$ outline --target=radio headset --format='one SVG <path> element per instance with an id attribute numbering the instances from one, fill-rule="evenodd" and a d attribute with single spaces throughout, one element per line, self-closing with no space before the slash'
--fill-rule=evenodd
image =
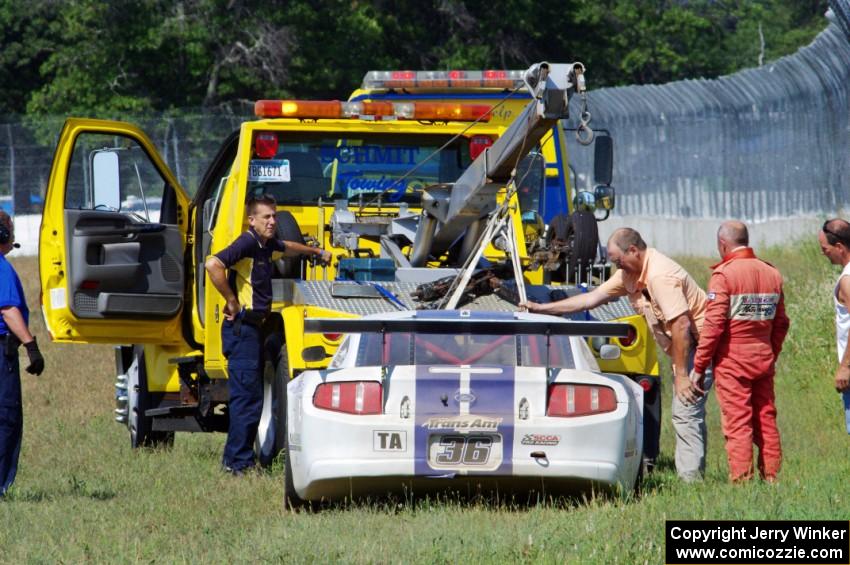
<path id="1" fill-rule="evenodd" d="M 11 233 L 7 226 L 0 221 L 0 245 L 6 244 L 10 241 L 11 237 Z M 14 242 L 13 247 L 16 248 L 20 248 L 20 244 Z"/>

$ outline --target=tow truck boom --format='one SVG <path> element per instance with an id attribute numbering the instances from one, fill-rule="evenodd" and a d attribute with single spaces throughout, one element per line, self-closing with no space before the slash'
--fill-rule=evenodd
<path id="1" fill-rule="evenodd" d="M 439 185 L 425 189 L 423 196 L 423 207 L 410 257 L 412 267 L 424 267 L 429 257 L 444 252 L 463 235 L 463 241 L 457 261 L 461 265 L 472 252 L 484 226 L 484 219 L 496 206 L 496 193 L 510 182 L 518 162 L 534 148 L 560 119 L 567 118 L 569 97 L 571 92 L 585 92 L 584 67 L 581 63 L 555 64 L 541 62 L 532 66 L 524 73 L 523 80 L 533 99 L 494 144 L 479 155 L 451 187 Z"/>

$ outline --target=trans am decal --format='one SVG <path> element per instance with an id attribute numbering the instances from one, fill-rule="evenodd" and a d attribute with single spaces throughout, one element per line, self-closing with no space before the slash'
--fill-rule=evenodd
<path id="1" fill-rule="evenodd" d="M 422 476 L 452 476 L 456 474 L 490 473 L 504 475 L 512 474 L 512 452 L 514 429 L 514 367 L 500 367 L 460 365 L 456 366 L 423 366 L 417 368 L 416 380 L 415 474 Z"/>
<path id="2" fill-rule="evenodd" d="M 504 420 L 500 417 L 496 418 L 475 416 L 460 416 L 456 417 L 435 417 L 427 419 L 422 425 L 430 430 L 438 430 L 459 432 L 486 431 L 498 431 L 500 423 Z"/>

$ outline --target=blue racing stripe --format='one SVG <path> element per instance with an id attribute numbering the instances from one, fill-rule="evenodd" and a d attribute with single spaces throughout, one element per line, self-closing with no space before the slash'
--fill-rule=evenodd
<path id="1" fill-rule="evenodd" d="M 487 474 L 510 475 L 512 471 L 512 453 L 514 434 L 514 401 L 515 367 L 509 366 L 500 367 L 477 365 L 472 367 L 448 366 L 419 366 L 416 370 L 416 388 L 414 450 L 416 476 L 454 476 L 455 471 L 435 469 L 428 464 L 429 439 L 432 434 L 451 435 L 475 434 L 488 435 L 497 434 L 501 436 L 502 446 L 502 459 L 497 469 L 477 472 L 474 466 L 463 466 L 471 474 Z M 461 373 L 469 374 L 469 393 L 461 393 Z M 464 400 L 468 407 L 468 414 L 461 415 L 461 404 Z M 481 422 L 481 425 L 469 430 L 463 428 L 474 422 Z"/>
<path id="2" fill-rule="evenodd" d="M 502 419 L 497 430 L 503 441 L 502 463 L 497 469 L 487 472 L 489 474 L 508 475 L 512 474 L 512 454 L 514 431 L 515 367 L 504 366 L 500 374 L 489 374 L 471 373 L 470 392 L 476 398 L 471 411 L 475 413 Z"/>
<path id="3" fill-rule="evenodd" d="M 446 417 L 458 415 L 458 404 L 449 401 L 460 387 L 460 373 L 431 373 L 428 366 L 416 366 L 415 426 L 415 448 L 414 452 L 415 462 L 415 474 L 429 476 L 443 476 L 455 474 L 432 469 L 427 463 L 428 455 L 429 438 L 431 431 L 428 426 L 430 419 L 436 417 Z"/>

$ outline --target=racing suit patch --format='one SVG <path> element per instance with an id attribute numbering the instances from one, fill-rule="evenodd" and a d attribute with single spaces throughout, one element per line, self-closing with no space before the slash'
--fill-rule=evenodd
<path id="1" fill-rule="evenodd" d="M 728 318 L 732 320 L 759 321 L 773 320 L 775 316 L 778 302 L 779 304 L 780 294 L 776 293 L 754 293 L 752 294 L 735 294 L 730 296 L 730 304 Z"/>

